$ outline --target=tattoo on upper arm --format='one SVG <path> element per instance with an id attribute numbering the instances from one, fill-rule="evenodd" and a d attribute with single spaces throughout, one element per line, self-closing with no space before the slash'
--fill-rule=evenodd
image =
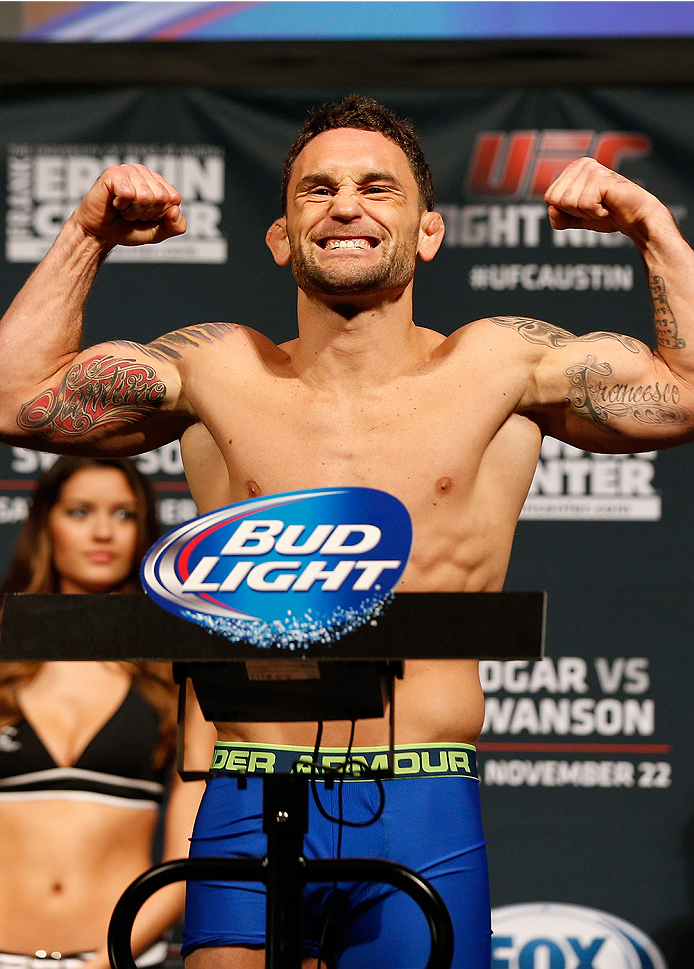
<path id="1" fill-rule="evenodd" d="M 58 388 L 47 390 L 21 407 L 17 420 L 19 426 L 45 439 L 51 439 L 57 436 L 74 437 L 88 433 L 95 428 L 108 424 L 135 423 L 152 415 L 160 407 L 166 396 L 166 387 L 157 377 L 155 369 L 132 360 L 105 355 L 92 358 L 75 365 L 68 370 Z"/>
<path id="2" fill-rule="evenodd" d="M 680 400 L 680 391 L 677 385 L 668 383 L 662 385 L 658 382 L 645 385 L 612 382 L 601 379 L 611 377 L 612 369 L 609 363 L 597 363 L 590 353 L 586 361 L 568 368 L 565 373 L 570 379 L 571 388 L 566 403 L 574 413 L 587 418 L 604 430 L 614 434 L 624 433 L 619 422 L 626 420 L 635 420 L 640 423 L 651 425 L 683 425 L 689 423 L 689 416 L 686 410 L 678 405 Z"/>
<path id="3" fill-rule="evenodd" d="M 491 317 L 492 322 L 498 325 L 514 329 L 528 342 L 555 348 L 561 348 L 573 343 L 594 342 L 605 339 L 612 339 L 617 341 L 628 350 L 633 353 L 638 353 L 646 348 L 638 341 L 628 336 L 607 331 L 597 331 L 578 337 L 571 333 L 553 325 L 535 319 L 512 317 Z"/>
<path id="4" fill-rule="evenodd" d="M 658 276 L 650 276 L 649 285 L 654 307 L 654 324 L 658 346 L 669 349 L 681 349 L 686 347 L 686 341 L 679 337 L 677 324 L 668 302 L 663 278 Z"/>
<path id="5" fill-rule="evenodd" d="M 169 362 L 181 360 L 183 355 L 180 351 L 189 348 L 197 348 L 204 344 L 210 344 L 218 340 L 223 340 L 230 331 L 237 328 L 236 324 L 230 323 L 205 323 L 195 325 L 166 334 L 156 339 L 147 345 L 139 345 L 124 341 L 113 341 L 122 346 L 135 347 L 140 351 L 161 362 Z"/>

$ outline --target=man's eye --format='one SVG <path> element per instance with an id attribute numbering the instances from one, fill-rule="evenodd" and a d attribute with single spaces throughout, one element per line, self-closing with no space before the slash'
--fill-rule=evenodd
<path id="1" fill-rule="evenodd" d="M 368 186 L 365 190 L 366 193 L 371 194 L 382 194 L 388 191 L 387 187 L 378 185 L 371 185 L 373 186 Z"/>
<path id="2" fill-rule="evenodd" d="M 329 189 L 324 186 L 319 187 L 312 188 L 311 194 L 321 196 L 328 196 L 331 194 Z"/>

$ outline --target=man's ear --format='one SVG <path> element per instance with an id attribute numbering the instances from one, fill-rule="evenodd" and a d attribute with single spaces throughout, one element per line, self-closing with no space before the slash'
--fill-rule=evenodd
<path id="1" fill-rule="evenodd" d="M 444 238 L 445 228 L 442 216 L 438 212 L 432 211 L 426 211 L 422 217 L 420 228 L 418 254 L 421 259 L 425 261 L 429 261 L 433 259 L 441 244 Z"/>
<path id="2" fill-rule="evenodd" d="M 281 266 L 287 266 L 291 260 L 291 254 L 286 227 L 286 219 L 283 217 L 274 222 L 267 231 L 266 236 L 266 242 L 276 263 Z"/>

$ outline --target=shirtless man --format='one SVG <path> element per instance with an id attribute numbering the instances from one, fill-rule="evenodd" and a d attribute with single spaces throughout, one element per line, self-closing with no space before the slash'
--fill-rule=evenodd
<path id="1" fill-rule="evenodd" d="M 129 455 L 180 437 L 190 487 L 201 513 L 255 495 L 337 485 L 374 487 L 392 493 L 408 507 L 414 526 L 413 554 L 397 589 L 404 591 L 501 590 L 517 520 L 535 469 L 543 433 L 593 451 L 626 452 L 667 447 L 694 439 L 694 256 L 664 205 L 642 188 L 586 158 L 571 164 L 547 192 L 551 225 L 623 232 L 637 244 L 646 262 L 655 309 L 656 351 L 627 336 L 603 332 L 576 337 L 545 323 L 513 317 L 477 319 L 447 338 L 412 322 L 412 286 L 417 259 L 432 260 L 443 240 L 444 224 L 434 209 L 429 171 L 412 130 L 373 102 L 354 97 L 310 122 L 288 155 L 284 182 L 285 214 L 268 229 L 267 242 L 278 265 L 291 265 L 298 287 L 298 338 L 278 348 L 254 330 L 226 323 L 195 325 L 144 345 L 113 341 L 79 352 L 82 310 L 97 269 L 113 246 L 155 243 L 186 230 L 176 189 L 140 165 L 106 170 L 69 218 L 52 249 L 10 307 L 0 328 L 0 434 L 11 445 Z M 475 782 L 452 769 L 438 775 L 386 781 L 386 817 L 377 827 L 344 830 L 343 855 L 382 854 L 422 871 L 442 893 L 456 931 L 455 969 L 489 967 L 489 911 Z M 445 764 L 440 751 L 474 744 L 483 721 L 483 700 L 474 661 L 409 663 L 397 688 L 396 743 L 421 748 L 431 764 Z M 389 969 L 426 963 L 428 932 L 397 894 L 354 890 L 330 910 L 336 929 L 333 952 L 340 969 Z M 255 887 L 190 886 L 191 906 L 186 931 L 188 969 L 253 969 L 263 965 L 263 899 Z M 213 779 L 203 804 L 194 852 L 261 852 L 258 783 L 236 794 L 233 776 Z M 221 742 L 312 751 L 316 724 L 225 724 L 217 725 Z M 314 967 L 329 893 L 325 886 L 306 899 L 306 966 Z M 373 782 L 344 782 L 345 817 L 363 821 L 372 811 Z M 387 742 L 386 724 L 379 720 L 358 722 L 353 747 L 372 749 Z M 330 824 L 314 816 L 306 854 L 334 851 Z M 350 724 L 327 723 L 322 744 L 345 749 L 349 741 Z"/>

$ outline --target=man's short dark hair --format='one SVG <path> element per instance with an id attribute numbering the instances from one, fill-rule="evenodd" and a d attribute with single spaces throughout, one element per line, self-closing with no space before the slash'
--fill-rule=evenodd
<path id="1" fill-rule="evenodd" d="M 402 119 L 373 99 L 358 95 L 351 95 L 339 103 L 327 103 L 313 110 L 289 150 L 284 162 L 281 187 L 281 199 L 282 211 L 286 213 L 289 180 L 296 158 L 304 147 L 314 138 L 323 132 L 339 128 L 354 128 L 381 133 L 403 150 L 409 162 L 413 174 L 419 188 L 422 204 L 429 212 L 434 206 L 434 194 L 431 172 L 412 124 L 409 120 Z"/>

